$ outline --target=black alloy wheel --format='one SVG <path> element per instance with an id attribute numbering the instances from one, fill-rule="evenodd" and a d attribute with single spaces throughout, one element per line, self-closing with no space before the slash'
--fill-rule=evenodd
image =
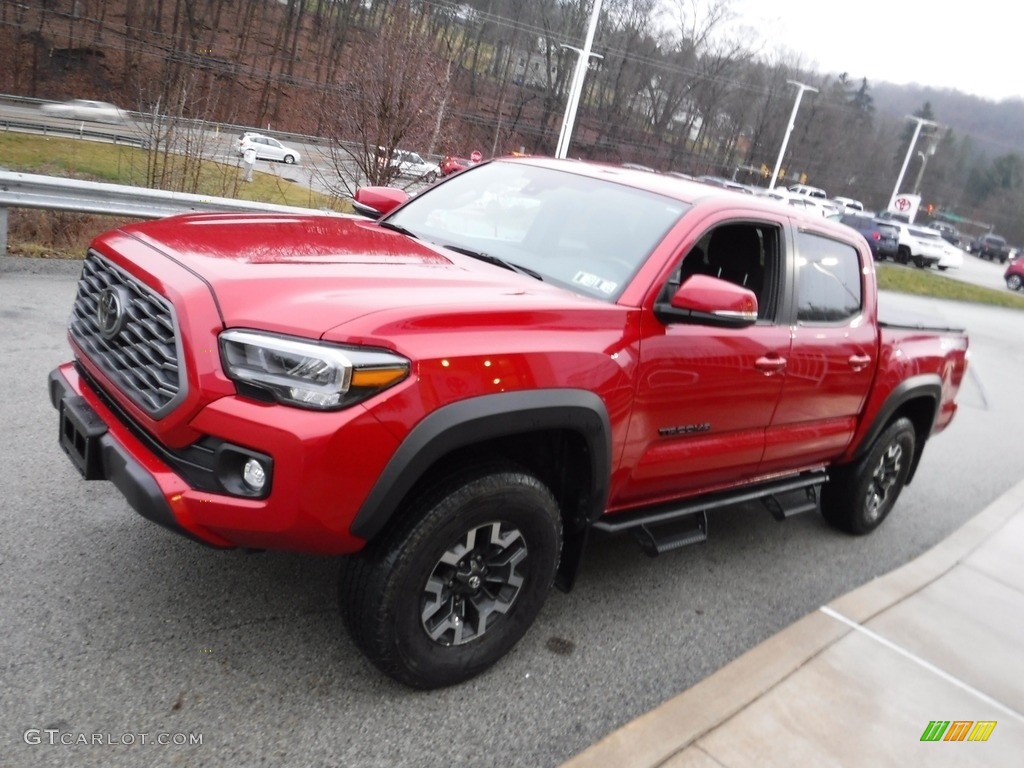
<path id="1" fill-rule="evenodd" d="M 340 581 L 341 616 L 354 642 L 373 664 L 397 681 L 416 688 L 435 688 L 459 683 L 482 672 L 503 657 L 527 631 L 543 605 L 556 573 L 561 547 L 561 513 L 552 492 L 531 473 L 505 463 L 470 468 L 420 493 L 407 509 L 400 510 L 392 528 L 370 543 L 361 554 L 344 559 Z"/>
<path id="2" fill-rule="evenodd" d="M 914 458 L 916 435 L 913 425 L 907 418 L 899 418 L 885 429 L 862 459 L 852 465 L 830 470 L 830 480 L 822 489 L 822 515 L 829 524 L 838 529 L 856 535 L 869 533 L 879 526 L 890 513 L 904 486 Z"/>

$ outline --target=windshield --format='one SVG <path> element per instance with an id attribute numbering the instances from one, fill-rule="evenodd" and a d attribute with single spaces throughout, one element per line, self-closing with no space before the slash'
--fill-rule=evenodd
<path id="1" fill-rule="evenodd" d="M 471 253 L 536 274 L 541 279 L 596 298 L 614 301 L 668 230 L 690 206 L 683 202 L 611 181 L 524 164 L 493 162 L 468 169 L 419 195 L 386 219 L 387 224 L 401 227 L 419 239 Z"/>

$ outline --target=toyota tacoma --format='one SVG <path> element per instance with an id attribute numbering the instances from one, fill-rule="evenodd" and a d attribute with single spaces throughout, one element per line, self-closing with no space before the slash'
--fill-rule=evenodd
<path id="1" fill-rule="evenodd" d="M 340 556 L 340 612 L 356 644 L 381 671 L 413 687 L 430 688 L 461 682 L 498 661 L 528 631 L 552 585 L 570 589 L 590 536 L 629 532 L 652 554 L 704 540 L 709 512 L 757 499 L 777 518 L 818 509 L 830 525 L 849 534 L 866 534 L 883 523 L 918 466 L 927 440 L 951 424 L 969 341 L 961 331 L 879 323 L 873 258 L 863 236 L 838 223 L 707 185 L 631 169 L 533 157 L 488 161 L 452 176 L 414 197 L 385 187 L 359 190 L 357 208 L 375 217 L 233 213 L 186 215 L 128 225 L 96 237 L 86 257 L 67 332 L 73 358 L 50 373 L 48 394 L 59 415 L 59 443 L 85 480 L 110 480 L 142 517 L 211 547 L 288 550 Z"/>

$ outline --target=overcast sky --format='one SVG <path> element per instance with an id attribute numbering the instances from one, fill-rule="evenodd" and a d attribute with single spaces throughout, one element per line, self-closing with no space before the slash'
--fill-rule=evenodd
<path id="1" fill-rule="evenodd" d="M 803 68 L 825 74 L 848 73 L 855 82 L 866 76 L 870 84 L 881 82 L 924 85 L 952 89 L 994 100 L 1024 96 L 1024 24 L 1020 23 L 1024 15 L 1011 0 L 972 0 L 955 4 L 890 0 L 855 0 L 849 3 L 824 0 L 732 0 L 731 6 L 737 18 L 733 23 L 751 27 L 753 43 L 764 45 L 764 55 L 787 50 L 802 57 Z"/>

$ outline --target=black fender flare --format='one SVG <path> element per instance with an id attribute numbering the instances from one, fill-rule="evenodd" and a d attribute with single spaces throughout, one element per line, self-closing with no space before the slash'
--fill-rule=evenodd
<path id="1" fill-rule="evenodd" d="M 933 414 L 922 439 L 918 441 L 907 480 L 908 485 L 913 477 L 922 454 L 925 442 L 932 432 L 938 415 L 942 392 L 942 380 L 937 374 L 921 374 L 904 380 L 892 390 L 882 405 L 853 453 L 852 460 L 859 460 L 868 451 L 899 409 L 912 400 L 929 399 L 933 402 Z"/>
<path id="2" fill-rule="evenodd" d="M 495 438 L 553 429 L 569 430 L 580 434 L 588 445 L 594 484 L 584 513 L 590 523 L 604 512 L 609 490 L 611 467 L 611 427 L 605 403 L 594 393 L 587 390 L 561 388 L 512 392 L 480 396 L 446 405 L 430 414 L 417 424 L 401 443 L 385 467 L 355 517 L 350 529 L 353 534 L 368 541 L 379 534 L 396 511 L 402 500 L 435 461 L 455 450 Z"/>

